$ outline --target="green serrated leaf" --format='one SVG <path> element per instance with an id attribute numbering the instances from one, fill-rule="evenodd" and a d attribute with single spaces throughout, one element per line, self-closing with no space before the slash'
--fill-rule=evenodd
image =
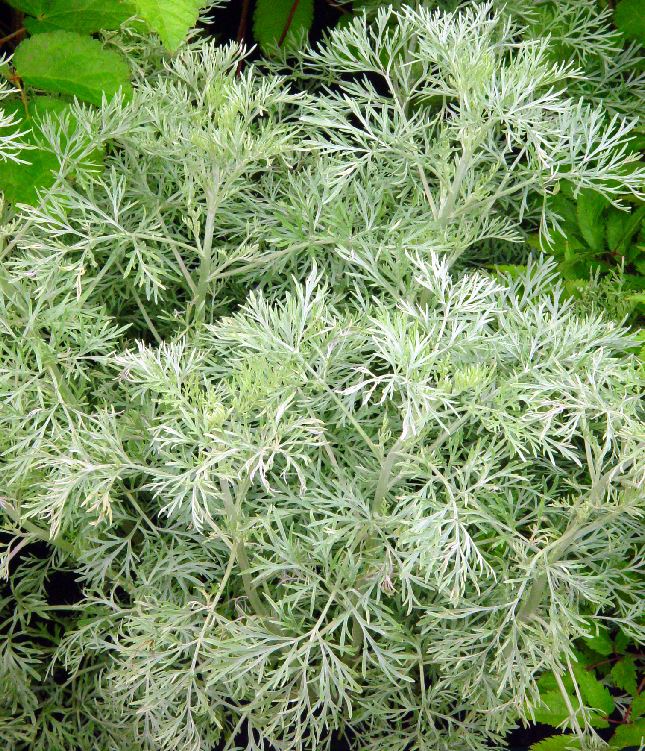
<path id="1" fill-rule="evenodd" d="M 35 148 L 26 149 L 21 156 L 27 163 L 16 164 L 4 162 L 0 164 L 0 187 L 6 199 L 12 204 L 23 203 L 37 205 L 39 191 L 45 190 L 53 184 L 56 172 L 60 166 L 57 158 L 49 149 L 41 145 L 41 132 L 40 125 L 42 118 L 48 115 L 59 115 L 69 111 L 70 105 L 66 101 L 47 96 L 34 97 L 29 103 L 28 115 L 25 119 L 25 112 L 21 102 L 15 100 L 6 104 L 2 109 L 7 113 L 11 112 L 21 118 L 16 126 L 20 130 L 32 129 L 22 140 Z M 96 151 L 87 165 L 87 169 L 96 169 L 101 161 L 102 155 Z"/>
<path id="2" fill-rule="evenodd" d="M 48 188 L 54 181 L 53 172 L 58 166 L 57 158 L 49 150 L 36 147 L 24 150 L 20 157 L 26 161 L 20 164 L 0 162 L 0 188 L 5 198 L 12 203 L 24 203 L 33 204 L 37 203 L 38 188 Z M 47 109 L 47 104 L 38 102 L 40 99 L 49 100 L 49 112 L 59 112 L 67 106 L 65 102 L 48 97 L 37 97 L 29 103 L 28 120 L 22 102 L 16 100 L 6 103 L 2 109 L 4 113 L 16 116 L 16 130 L 29 131 L 23 138 L 23 142 L 31 146 L 37 144 L 38 129 L 36 121 L 37 109 L 43 107 L 43 115 Z"/>
<path id="3" fill-rule="evenodd" d="M 614 14 L 614 22 L 619 31 L 625 36 L 631 39 L 637 40 L 641 45 L 645 45 L 645 2 L 642 0 L 621 0 L 616 6 Z"/>
<path id="4" fill-rule="evenodd" d="M 610 715 L 614 711 L 615 705 L 614 701 L 608 689 L 600 682 L 592 671 L 587 669 L 582 665 L 578 663 L 574 663 L 572 667 L 574 675 L 580 689 L 581 694 L 584 701 L 588 706 L 601 712 L 606 715 Z"/>
<path id="5" fill-rule="evenodd" d="M 133 0 L 137 14 L 146 23 L 150 30 L 158 34 L 166 48 L 172 51 L 176 50 L 185 38 L 189 30 L 194 27 L 197 22 L 200 9 L 204 4 L 204 0 Z"/>
<path id="6" fill-rule="evenodd" d="M 125 21 L 135 13 L 134 6 L 129 3 L 116 0 L 50 0 L 46 8 L 34 18 L 25 18 L 25 26 L 30 33 L 40 33 L 57 30 L 66 30 L 73 31 L 83 34 L 91 34 L 103 29 L 117 29 Z"/>
<path id="7" fill-rule="evenodd" d="M 13 204 L 22 203 L 36 205 L 38 201 L 38 189 L 48 189 L 53 183 L 55 171 L 59 165 L 55 156 L 49 151 L 41 149 L 33 149 L 24 152 L 21 156 L 27 163 L 9 165 L 5 162 L 0 163 L 0 189 L 6 200 Z"/>
<path id="8" fill-rule="evenodd" d="M 614 641 L 615 649 L 618 654 L 624 654 L 627 650 L 628 647 L 631 642 L 630 637 L 625 634 L 622 630 L 619 630 L 616 636 Z"/>
<path id="9" fill-rule="evenodd" d="M 619 210 L 612 210 L 609 215 L 607 221 L 607 239 L 609 250 L 619 255 L 625 255 L 627 250 L 635 235 L 640 230 L 645 218 L 645 206 L 641 206 L 630 214 Z"/>
<path id="10" fill-rule="evenodd" d="M 559 727 L 569 722 L 570 718 L 568 707 L 562 695 L 559 690 L 550 690 L 540 694 L 541 704 L 533 709 L 533 711 L 536 722 L 547 724 L 555 727 Z M 591 718 L 591 725 L 596 728 L 604 728 L 609 726 L 609 723 L 601 717 L 596 716 Z M 568 698 L 571 706 L 577 714 L 580 709 L 580 704 L 576 696 L 572 693 L 568 693 Z"/>
<path id="11" fill-rule="evenodd" d="M 645 720 L 639 720 L 636 722 L 628 724 L 619 725 L 609 742 L 609 747 L 620 749 L 632 747 L 639 748 L 645 741 Z"/>
<path id="12" fill-rule="evenodd" d="M 278 44 L 279 44 L 288 24 L 288 29 L 282 44 L 288 46 L 292 45 L 303 32 L 309 31 L 313 22 L 314 6 L 313 0 L 274 0 L 257 0 L 255 7 L 253 22 L 253 30 L 255 39 L 264 50 L 268 50 Z"/>
<path id="13" fill-rule="evenodd" d="M 616 687 L 622 689 L 634 697 L 637 692 L 637 676 L 634 658 L 631 656 L 627 656 L 615 663 L 612 668 L 610 674 Z"/>
<path id="14" fill-rule="evenodd" d="M 568 190 L 563 187 L 561 191 L 553 196 L 549 201 L 549 205 L 552 210 L 559 215 L 561 223 L 566 235 L 572 231 L 577 232 L 578 228 L 578 223 L 575 203 L 567 196 Z M 563 186 L 567 186 L 567 183 L 563 183 Z"/>
<path id="15" fill-rule="evenodd" d="M 641 717 L 645 714 L 645 693 L 641 693 L 633 699 L 631 706 L 631 718 L 635 720 Z"/>
<path id="16" fill-rule="evenodd" d="M 488 268 L 501 275 L 507 275 L 511 279 L 516 279 L 526 272 L 526 265 L 500 264 L 491 264 Z"/>
<path id="17" fill-rule="evenodd" d="M 608 656 L 614 653 L 614 645 L 608 630 L 601 626 L 589 626 L 590 630 L 594 635 L 583 639 L 584 643 L 592 650 L 602 656 Z"/>
<path id="18" fill-rule="evenodd" d="M 119 53 L 104 48 L 98 40 L 71 31 L 55 31 L 36 35 L 22 42 L 14 54 L 13 63 L 17 73 L 28 85 L 53 93 L 68 94 L 99 106 L 104 95 L 109 99 L 120 89 L 127 93 L 131 91 L 128 64 Z"/>
<path id="19" fill-rule="evenodd" d="M 538 688 L 541 694 L 551 691 L 559 692 L 558 683 L 552 671 L 547 671 L 541 675 L 537 682 Z M 562 676 L 562 682 L 567 692 L 573 694 L 574 690 L 573 682 L 568 673 Z"/>
<path id="20" fill-rule="evenodd" d="M 580 741 L 576 736 L 561 734 L 563 735 L 554 735 L 540 741 L 530 746 L 529 751 L 567 751 L 570 749 L 580 749 Z"/>
<path id="21" fill-rule="evenodd" d="M 617 211 L 613 211 L 608 214 L 606 227 L 607 235 L 607 243 L 609 250 L 615 252 L 620 246 L 627 232 L 629 223 L 630 215 L 625 212 Z"/>
<path id="22" fill-rule="evenodd" d="M 583 238 L 594 251 L 600 252 L 604 249 L 605 223 L 603 213 L 608 204 L 607 199 L 601 194 L 595 191 L 589 190 L 585 190 L 580 193 L 577 203 L 577 215 L 579 228 Z"/>
<path id="23" fill-rule="evenodd" d="M 569 718 L 569 712 L 562 696 L 558 690 L 551 690 L 540 694 L 541 704 L 535 708 L 534 713 L 535 720 L 540 723 L 551 725 L 557 727 Z M 580 706 L 574 699 L 573 707 L 576 709 Z"/>
<path id="24" fill-rule="evenodd" d="M 549 691 L 558 691 L 558 684 L 556 679 L 552 671 L 547 671 L 540 676 L 537 682 L 538 688 L 541 694 L 543 694 Z"/>
<path id="25" fill-rule="evenodd" d="M 43 12 L 47 5 L 47 0 L 8 0 L 8 4 L 12 7 L 28 15 L 36 16 Z"/>

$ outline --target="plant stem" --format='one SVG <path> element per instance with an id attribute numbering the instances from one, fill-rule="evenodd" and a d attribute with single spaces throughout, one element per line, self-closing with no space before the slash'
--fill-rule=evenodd
<path id="1" fill-rule="evenodd" d="M 243 0 L 239 23 L 236 36 L 236 41 L 241 44 L 245 40 L 248 22 L 249 8 L 250 4 L 250 0 Z"/>
<path id="2" fill-rule="evenodd" d="M 273 633 L 281 633 L 269 620 L 269 614 L 254 585 L 249 572 L 250 564 L 245 545 L 243 539 L 237 534 L 237 526 L 239 518 L 238 510 L 232 496 L 226 479 L 220 477 L 220 485 L 226 513 L 233 528 L 233 544 L 232 553 L 239 564 L 244 591 L 255 612 L 266 624 Z"/>
<path id="3" fill-rule="evenodd" d="M 213 185 L 209 186 L 207 193 L 207 212 L 201 249 L 201 262 L 199 272 L 199 276 L 193 301 L 194 315 L 197 320 L 203 321 L 205 317 L 205 305 L 212 269 L 212 249 L 216 215 L 218 203 L 217 199 L 219 191 L 219 170 L 213 166 L 212 173 Z"/>
<path id="4" fill-rule="evenodd" d="M 470 163 L 472 154 L 468 147 L 463 146 L 462 153 L 457 166 L 453 180 L 445 200 L 443 202 L 437 216 L 437 221 L 443 225 L 447 224 L 454 209 L 462 183 L 470 167 Z"/>
<path id="5" fill-rule="evenodd" d="M 527 596 L 518 613 L 517 620 L 523 622 L 530 620 L 530 619 L 540 605 L 547 585 L 547 576 L 543 574 L 536 578 L 532 583 Z"/>
<path id="6" fill-rule="evenodd" d="M 398 439 L 386 455 L 380 470 L 376 488 L 372 503 L 372 511 L 377 514 L 381 514 L 385 496 L 390 485 L 391 474 L 398 459 L 403 443 L 402 439 Z"/>
<path id="7" fill-rule="evenodd" d="M 399 457 L 403 444 L 403 439 L 399 438 L 385 456 L 378 477 L 375 493 L 371 505 L 371 509 L 374 514 L 381 514 L 383 510 L 383 503 L 387 492 L 391 483 L 391 478 L 394 467 Z M 356 617 L 352 615 L 352 644 L 357 655 L 359 653 L 363 642 L 363 631 Z M 374 536 L 371 532 L 367 538 L 365 547 L 369 549 L 374 541 Z"/>
<path id="8" fill-rule="evenodd" d="M 12 32 L 6 36 L 0 39 L 0 46 L 11 40 L 25 33 L 26 29 L 22 27 Z"/>

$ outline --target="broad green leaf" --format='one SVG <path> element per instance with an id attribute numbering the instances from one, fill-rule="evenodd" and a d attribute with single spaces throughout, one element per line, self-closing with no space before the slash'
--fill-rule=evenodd
<path id="1" fill-rule="evenodd" d="M 580 749 L 580 742 L 578 738 L 572 735 L 558 734 L 549 737 L 530 746 L 530 751 L 567 751 L 570 749 Z"/>
<path id="2" fill-rule="evenodd" d="M 7 200 L 13 203 L 23 203 L 36 204 L 38 188 L 47 188 L 54 182 L 53 172 L 60 165 L 52 152 L 43 148 L 31 148 L 24 151 L 21 156 L 25 163 L 18 164 L 0 163 L 0 189 Z M 48 97 L 36 97 L 29 104 L 28 120 L 23 105 L 19 100 L 8 102 L 1 109 L 6 113 L 16 115 L 18 125 L 17 130 L 31 130 L 23 138 L 24 142 L 32 146 L 36 144 L 39 130 L 35 121 L 38 114 L 62 112 L 68 105 L 63 101 Z M 47 103 L 38 100 L 49 100 Z"/>
<path id="3" fill-rule="evenodd" d="M 0 191 L 9 202 L 14 204 L 23 203 L 34 205 L 38 204 L 38 189 L 47 189 L 53 184 L 55 171 L 59 165 L 55 156 L 49 151 L 42 149 L 33 149 L 24 152 L 21 156 L 27 163 L 9 165 L 5 162 L 0 163 Z"/>
<path id="4" fill-rule="evenodd" d="M 637 692 L 637 676 L 634 658 L 630 656 L 626 656 L 615 664 L 612 668 L 610 674 L 615 686 L 625 691 L 634 697 Z"/>
<path id="5" fill-rule="evenodd" d="M 313 0 L 271 0 L 257 0 L 255 7 L 253 22 L 254 37 L 263 49 L 268 50 L 279 43 L 289 23 L 288 30 L 282 44 L 288 46 L 294 43 L 303 31 L 308 32 L 313 22 L 314 4 Z"/>
<path id="6" fill-rule="evenodd" d="M 569 712 L 565 702 L 561 694 L 558 690 L 552 690 L 540 694 L 541 704 L 534 709 L 534 716 L 536 721 L 556 727 L 560 725 L 569 718 Z M 571 704 L 576 710 L 580 705 L 575 699 Z"/>
<path id="7" fill-rule="evenodd" d="M 569 235 L 573 232 L 577 233 L 578 229 L 578 221 L 575 202 L 566 197 L 564 189 L 552 197 L 549 202 L 549 206 L 560 218 L 560 222 L 563 228 L 564 233 Z M 565 182 L 563 185 L 567 185 Z"/>
<path id="8" fill-rule="evenodd" d="M 559 693 L 558 683 L 552 671 L 547 671 L 541 675 L 537 682 L 538 688 L 541 694 L 553 691 Z M 562 681 L 568 693 L 574 694 L 574 689 L 573 682 L 568 673 L 562 676 Z"/>
<path id="9" fill-rule="evenodd" d="M 615 252 L 621 245 L 624 237 L 627 232 L 630 216 L 627 212 L 613 210 L 608 214 L 606 227 L 607 231 L 607 244 L 610 251 Z"/>
<path id="10" fill-rule="evenodd" d="M 115 29 L 135 13 L 134 7 L 129 3 L 116 0 L 50 0 L 46 8 L 34 18 L 25 18 L 25 26 L 30 33 L 39 33 L 56 30 L 64 30 L 75 31 L 82 34 L 91 34 L 103 29 Z"/>
<path id="11" fill-rule="evenodd" d="M 46 96 L 32 98 L 29 104 L 28 117 L 26 117 L 22 103 L 15 100 L 6 104 L 2 109 L 6 112 L 11 112 L 22 118 L 18 123 L 19 130 L 32 129 L 24 140 L 35 148 L 25 150 L 22 157 L 27 163 L 18 164 L 0 163 L 0 189 L 10 203 L 24 203 L 34 205 L 38 203 L 38 191 L 50 188 L 55 179 L 54 174 L 59 169 L 59 163 L 55 155 L 43 145 L 40 139 L 40 121 L 47 115 L 59 115 L 69 110 L 70 104 L 64 100 Z M 96 152 L 86 167 L 96 169 L 100 163 L 102 155 Z"/>
<path id="12" fill-rule="evenodd" d="M 622 630 L 619 630 L 615 638 L 615 649 L 617 653 L 622 654 L 626 652 L 628 647 L 631 642 L 630 637 L 625 634 Z"/>
<path id="13" fill-rule="evenodd" d="M 577 205 L 577 215 L 579 227 L 583 238 L 594 251 L 600 252 L 604 249 L 605 223 L 603 212 L 609 203 L 606 198 L 598 192 L 587 189 L 581 192 L 578 198 Z"/>
<path id="14" fill-rule="evenodd" d="M 500 264 L 491 264 L 489 267 L 495 272 L 501 275 L 507 275 L 511 279 L 516 279 L 526 272 L 526 265 Z"/>
<path id="15" fill-rule="evenodd" d="M 558 685 L 555 677 L 552 671 L 547 671 L 540 676 L 537 682 L 538 688 L 541 694 L 545 693 L 548 691 L 558 691 Z"/>
<path id="16" fill-rule="evenodd" d="M 614 22 L 617 28 L 627 37 L 638 41 L 641 45 L 645 45 L 645 4 L 644 0 L 620 0 L 615 9 L 614 16 Z"/>
<path id="17" fill-rule="evenodd" d="M 608 630 L 601 626 L 590 625 L 589 629 L 594 635 L 583 639 L 584 643 L 595 652 L 603 656 L 608 656 L 614 653 L 614 646 Z"/>
<path id="18" fill-rule="evenodd" d="M 632 702 L 631 707 L 631 718 L 635 720 L 641 717 L 645 714 L 645 692 L 635 697 Z"/>
<path id="19" fill-rule="evenodd" d="M 639 748 L 645 741 L 645 720 L 641 720 L 628 724 L 619 725 L 609 743 L 610 747 L 620 749 L 631 747 Z"/>
<path id="20" fill-rule="evenodd" d="M 36 16 L 43 12 L 47 6 L 49 0 L 8 0 L 9 5 L 27 15 Z"/>
<path id="21" fill-rule="evenodd" d="M 585 702 L 588 706 L 601 712 L 606 715 L 610 715 L 614 710 L 615 706 L 614 701 L 608 689 L 597 678 L 592 670 L 588 670 L 582 665 L 578 663 L 573 663 L 573 670 L 574 676 L 579 686 L 582 697 Z"/>
<path id="22" fill-rule="evenodd" d="M 71 31 L 55 31 L 36 35 L 22 42 L 14 55 L 13 62 L 18 75 L 29 85 L 49 92 L 67 94 L 97 105 L 101 104 L 103 95 L 110 98 L 121 88 L 126 92 L 130 92 L 129 71 L 127 63 L 117 52 L 105 49 L 98 40 Z"/>
<path id="23" fill-rule="evenodd" d="M 616 210 L 612 210 L 607 219 L 607 241 L 609 250 L 621 255 L 625 255 L 628 247 L 632 241 L 634 236 L 640 229 L 645 219 L 645 206 L 641 206 L 631 213 Z"/>
<path id="24" fill-rule="evenodd" d="M 641 268 L 639 273 L 642 275 L 632 274 L 625 277 L 625 287 L 630 290 L 636 292 L 645 292 L 645 268 Z M 642 260 L 635 263 L 634 265 L 639 269 L 639 263 L 641 264 L 645 263 L 645 255 Z"/>
<path id="25" fill-rule="evenodd" d="M 559 690 L 554 690 L 539 694 L 543 704 L 534 708 L 533 712 L 536 721 L 556 727 L 561 727 L 565 722 L 568 727 L 570 717 L 566 702 Z M 604 728 L 609 726 L 609 723 L 603 718 L 596 716 L 591 716 L 591 725 L 596 728 Z M 571 706 L 577 714 L 580 710 L 580 704 L 576 696 L 571 693 L 568 697 Z"/>
<path id="26" fill-rule="evenodd" d="M 150 30 L 158 34 L 166 48 L 174 52 L 185 38 L 190 29 L 194 27 L 197 22 L 200 9 L 204 4 L 204 0 L 133 0 L 137 15 L 146 22 Z"/>

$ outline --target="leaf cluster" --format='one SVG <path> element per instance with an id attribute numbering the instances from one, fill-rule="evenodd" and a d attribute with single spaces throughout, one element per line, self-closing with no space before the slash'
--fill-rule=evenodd
<path id="1" fill-rule="evenodd" d="M 611 733 L 608 737 L 609 748 L 628 748 L 641 746 L 645 735 L 645 703 L 643 667 L 643 653 L 629 635 L 619 629 L 613 634 L 605 627 L 596 627 L 589 636 L 580 640 L 572 667 L 572 677 L 566 674 L 561 680 L 566 692 L 561 692 L 554 674 L 549 672 L 541 676 L 538 682 L 542 703 L 535 713 L 536 720 L 558 727 L 570 722 L 569 707 L 573 707 L 578 714 L 588 710 L 591 714 L 591 723 L 597 728 L 611 728 Z M 562 749 L 582 749 L 580 738 L 570 735 L 553 735 L 531 746 L 533 751 L 558 751 Z"/>
<path id="2" fill-rule="evenodd" d="M 554 237 L 561 221 L 550 199 L 566 179 L 576 200 L 593 190 L 614 206 L 627 193 L 641 199 L 644 173 L 630 147 L 633 121 L 567 94 L 570 66 L 552 62 L 548 42 L 521 41 L 520 26 L 487 4 L 451 13 L 408 7 L 356 18 L 291 67 L 242 65 L 239 46 L 193 41 L 134 84 L 132 93 L 42 118 L 39 140 L 57 160 L 49 187 L 36 191 L 36 202 L 5 212 L 0 251 L 0 476 L 1 568 L 7 586 L 0 602 L 0 727 L 11 751 L 181 749 L 329 748 L 333 731 L 365 750 L 484 750 L 543 708 L 539 678 L 550 670 L 562 696 L 581 696 L 567 715 L 580 742 L 596 742 L 591 682 L 575 666 L 578 640 L 605 626 L 643 642 L 643 372 L 632 332 L 598 311 L 582 311 L 565 294 L 552 259 L 529 258 L 520 273 L 493 274 L 467 266 L 475 258 L 499 261 L 513 242 L 521 247 L 527 218 Z M 72 601 L 52 605 L 50 580 L 65 571 L 79 588 Z"/>

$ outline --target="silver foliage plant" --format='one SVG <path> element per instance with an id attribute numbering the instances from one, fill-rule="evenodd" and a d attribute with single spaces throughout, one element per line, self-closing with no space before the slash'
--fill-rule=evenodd
<path id="1" fill-rule="evenodd" d="M 575 65 L 579 74 L 569 79 L 567 89 L 571 96 L 601 104 L 607 111 L 640 116 L 645 98 L 645 75 L 642 69 L 642 47 L 636 43 L 627 43 L 622 35 L 613 25 L 613 9 L 611 4 L 600 3 L 595 0 L 491 0 L 491 6 L 500 14 L 521 25 L 523 37 L 542 41 L 547 44 L 549 57 L 554 60 L 567 59 Z M 370 17 L 374 17 L 386 3 L 381 0 L 352 0 L 352 8 L 360 7 Z M 450 10 L 464 5 L 463 0 L 431 0 L 430 6 Z M 394 0 L 393 7 L 402 8 L 411 4 L 402 0 Z"/>
<path id="2" fill-rule="evenodd" d="M 537 707 L 536 677 L 550 669 L 561 682 L 575 658 L 571 642 L 599 625 L 618 625 L 638 642 L 643 640 L 643 379 L 630 332 L 596 314 L 582 315 L 563 297 L 553 265 L 536 258 L 514 279 L 464 268 L 481 243 L 518 241 L 523 217 L 541 217 L 544 233 L 557 221 L 543 206 L 562 179 L 604 192 L 613 201 L 644 186 L 627 148 L 632 124 L 596 106 L 569 98 L 565 85 L 575 69 L 550 63 L 546 41 L 518 41 L 522 29 L 483 5 L 453 14 L 418 9 L 380 10 L 373 20 L 358 19 L 301 58 L 289 77 L 240 66 L 240 50 L 195 42 L 140 82 L 130 102 L 117 99 L 41 129 L 62 163 L 56 182 L 39 203 L 6 217 L 0 267 L 1 369 L 0 464 L 1 548 L 0 734 L 8 749 L 200 750 L 329 748 L 332 731 L 347 735 L 356 750 L 481 749 L 501 744 L 507 730 Z M 77 602 L 50 606 L 47 579 L 56 571 L 74 572 L 83 594 Z M 592 711 L 581 705 L 568 722 L 590 747 L 602 743 L 592 731 Z M 103 171 L 82 169 L 97 149 L 103 154 Z"/>
<path id="3" fill-rule="evenodd" d="M 21 132 L 16 117 L 11 113 L 0 111 L 0 162 L 5 161 L 21 162 L 25 160 L 20 158 L 20 152 L 28 147 L 22 139 L 26 132 Z M 0 79 L 0 102 L 16 92 L 8 85 L 6 81 Z M 7 63 L 6 59 L 0 57 L 0 67 Z"/>

